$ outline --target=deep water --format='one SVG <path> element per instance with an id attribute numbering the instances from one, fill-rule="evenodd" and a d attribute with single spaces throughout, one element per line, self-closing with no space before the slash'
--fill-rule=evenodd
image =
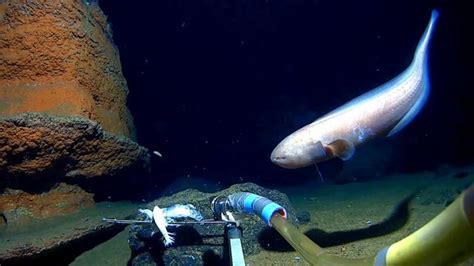
<path id="1" fill-rule="evenodd" d="M 138 209 L 170 206 L 191 202 L 209 219 L 216 218 L 211 210 L 217 196 L 247 191 L 265 196 L 287 208 L 289 221 L 299 226 L 299 230 L 331 253 L 346 257 L 370 256 L 416 231 L 447 207 L 474 181 L 474 144 L 472 136 L 474 75 L 473 71 L 474 23 L 467 0 L 378 1 L 374 0 L 149 0 L 145 1 L 83 0 L 88 5 L 98 4 L 108 19 L 128 88 L 127 104 L 134 121 L 138 143 L 151 151 L 151 172 L 146 170 L 147 152 L 138 152 L 137 166 L 127 168 L 127 162 L 107 172 L 101 167 L 82 179 L 68 173 L 82 175 L 81 171 L 43 171 L 43 175 L 28 174 L 32 181 L 15 176 L 0 186 L 5 200 L 0 207 L 0 262 L 6 265 L 40 264 L 103 265 L 131 265 L 131 259 L 150 250 L 158 263 L 166 264 L 186 258 L 216 266 L 230 258 L 223 230 L 208 230 L 210 225 L 198 224 L 205 231 L 179 227 L 175 246 L 165 249 L 159 234 L 148 242 L 139 240 L 138 231 L 129 234 L 129 226 L 106 223 L 115 219 L 137 219 Z M 392 79 L 407 68 L 433 9 L 440 11 L 429 54 L 431 90 L 427 103 L 415 120 L 394 137 L 376 139 L 358 148 L 350 161 L 335 159 L 302 169 L 285 170 L 269 161 L 271 152 L 284 137 L 352 99 Z M 307 265 L 302 256 L 256 216 L 248 218 L 237 214 L 237 220 L 242 221 L 245 258 L 249 265 Z M 127 140 L 127 144 L 103 153 L 107 160 L 94 157 L 79 166 L 90 169 L 91 162 L 107 166 L 118 165 L 117 151 L 127 159 L 127 150 L 141 150 Z M 69 146 L 64 145 L 64 152 L 50 153 L 54 146 L 47 149 L 44 156 L 62 155 L 52 169 L 65 169 L 77 161 L 67 158 Z M 27 164 L 38 147 L 30 150 L 15 147 L 14 158 Z M 104 148 L 100 145 L 81 146 L 77 162 L 82 161 L 81 152 L 88 154 Z M 91 136 L 106 139 L 110 136 L 90 125 Z M 99 31 L 105 29 L 98 19 L 94 27 Z M 131 250 L 131 237 L 141 249 Z M 210 247 L 223 254 L 201 252 Z M 28 16 L 29 9 L 18 4 Z M 178 193 L 189 188 L 201 190 Z M 474 265 L 472 257 L 465 265 Z M 37 216 L 30 209 L 41 210 Z M 18 173 L 28 172 L 19 166 Z M 88 123 L 77 130 L 89 128 Z M 157 150 L 162 156 L 152 155 Z M 121 71 L 108 69 L 108 73 Z"/>
<path id="2" fill-rule="evenodd" d="M 470 132 L 473 110 L 471 105 L 473 78 L 469 66 L 472 58 L 472 23 L 466 1 L 329 1 L 277 0 L 237 1 L 191 0 L 143 1 L 138 4 L 127 1 L 100 0 L 99 4 L 112 25 L 114 40 L 119 49 L 123 69 L 130 91 L 128 103 L 135 121 L 139 143 L 163 154 L 163 158 L 154 157 L 152 165 L 155 182 L 162 186 L 181 176 L 201 176 L 222 184 L 251 181 L 266 185 L 293 184 L 318 177 L 314 169 L 284 170 L 269 161 L 270 152 L 283 137 L 351 99 L 393 78 L 406 68 L 411 61 L 417 43 L 428 21 L 432 8 L 439 8 L 441 15 L 432 41 L 430 57 L 431 93 L 423 110 L 412 124 L 395 137 L 367 145 L 355 154 L 360 179 L 372 179 L 388 172 L 409 172 L 438 169 L 441 164 L 463 164 L 473 161 L 474 155 Z M 320 165 L 329 182 L 336 182 L 343 168 L 342 163 L 333 161 Z M 375 163 L 373 158 L 384 158 Z"/>

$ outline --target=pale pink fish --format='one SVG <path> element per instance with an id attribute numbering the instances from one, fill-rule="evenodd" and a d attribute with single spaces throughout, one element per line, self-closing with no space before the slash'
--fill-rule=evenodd
<path id="1" fill-rule="evenodd" d="M 427 27 L 417 46 L 412 63 L 407 69 L 395 78 L 380 86 L 354 99 L 308 125 L 307 125 L 288 136 L 278 144 L 271 154 L 271 162 L 285 168 L 299 168 L 311 165 L 336 157 L 346 160 L 350 159 L 355 151 L 355 147 L 362 144 L 371 139 L 380 136 L 390 136 L 401 130 L 417 115 L 427 99 L 430 85 L 428 71 L 428 50 L 430 41 L 438 15 L 438 11 L 433 10 Z"/>

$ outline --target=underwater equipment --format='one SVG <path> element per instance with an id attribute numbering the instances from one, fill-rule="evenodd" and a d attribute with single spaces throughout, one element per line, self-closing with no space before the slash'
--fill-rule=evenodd
<path id="1" fill-rule="evenodd" d="M 230 223 L 225 226 L 226 237 L 228 241 L 230 258 L 230 265 L 235 266 L 246 266 L 242 247 L 241 238 L 241 230 L 238 223 L 234 217 L 232 213 L 227 206 L 227 202 L 228 198 L 223 196 L 216 196 L 211 202 L 211 207 L 213 214 L 215 220 L 231 221 L 234 223 Z"/>
<path id="2" fill-rule="evenodd" d="M 162 234 L 165 247 L 174 244 L 174 234 L 168 232 L 167 227 L 170 226 L 177 226 L 176 224 L 172 224 L 175 220 L 189 218 L 199 221 L 203 220 L 202 214 L 191 204 L 181 205 L 183 204 L 178 204 L 165 208 L 160 208 L 155 205 L 153 211 L 146 209 L 139 209 L 139 213 L 144 216 L 145 220 L 121 220 L 113 218 L 102 218 L 102 222 L 106 222 L 120 224 L 145 224 L 154 222 L 161 233 Z"/>
<path id="3" fill-rule="evenodd" d="M 222 196 L 218 196 L 212 200 L 211 205 L 215 219 L 234 220 L 232 213 L 235 212 L 244 212 L 258 215 L 271 227 L 270 219 L 276 212 L 283 217 L 287 218 L 287 212 L 283 207 L 264 197 L 248 192 L 237 192 L 239 193 L 232 194 L 226 197 Z M 231 259 L 231 265 L 245 265 L 243 253 L 240 240 L 241 234 L 240 230 L 236 224 L 230 224 L 226 226 L 227 235 L 229 240 Z"/>
<path id="4" fill-rule="evenodd" d="M 126 219 L 125 219 L 107 218 L 102 218 L 102 222 L 112 223 L 117 224 L 146 224 L 154 222 L 151 220 L 144 220 Z"/>
<path id="5" fill-rule="evenodd" d="M 242 247 L 241 238 L 241 230 L 234 224 L 228 224 L 225 228 L 226 234 L 228 241 L 230 253 L 230 265 L 235 266 L 246 266 Z"/>
<path id="6" fill-rule="evenodd" d="M 285 208 L 266 198 L 252 193 L 244 192 L 239 192 L 226 197 L 222 196 L 215 197 L 210 204 L 215 219 L 203 219 L 199 221 L 178 221 L 170 222 L 169 225 L 201 224 L 200 225 L 218 224 L 225 225 L 225 232 L 229 246 L 230 262 L 232 266 L 245 265 L 241 242 L 241 232 L 239 226 L 232 213 L 239 212 L 249 213 L 258 215 L 267 225 L 271 226 L 308 262 L 313 265 L 345 265 L 368 266 L 427 265 L 444 265 L 460 262 L 474 255 L 474 185 L 465 191 L 443 211 L 424 226 L 405 238 L 391 245 L 380 250 L 377 254 L 363 258 L 346 258 L 330 254 L 323 248 L 319 246 L 301 232 L 287 220 L 287 212 Z M 104 218 L 103 222 L 124 223 L 152 223 L 148 220 L 121 220 Z"/>
<path id="7" fill-rule="evenodd" d="M 407 237 L 379 251 L 377 255 L 361 258 L 351 259 L 329 254 L 285 219 L 287 218 L 276 210 L 270 218 L 270 225 L 278 231 L 282 237 L 312 265 L 361 265 L 389 266 L 396 265 L 445 265 L 462 261 L 474 255 L 474 185 L 466 190 L 442 212 L 424 226 Z M 259 214 L 267 224 L 268 219 Z"/>
<path id="8" fill-rule="evenodd" d="M 287 211 L 281 206 L 266 198 L 252 193 L 246 192 L 239 192 L 230 195 L 227 197 L 216 197 L 211 203 L 214 213 L 239 212 L 243 212 L 248 213 L 255 214 L 259 216 L 271 227 L 270 219 L 275 213 L 279 213 L 283 217 L 286 219 L 287 215 Z"/>
<path id="9" fill-rule="evenodd" d="M 214 219 L 204 219 L 201 213 L 191 204 L 178 204 L 162 209 L 157 206 L 154 207 L 154 211 L 146 209 L 139 209 L 139 212 L 145 220 L 131 219 L 101 218 L 103 222 L 119 224 L 130 224 L 135 225 L 156 223 L 158 228 L 158 223 L 163 224 L 163 218 L 165 221 L 164 225 L 168 226 L 199 225 L 203 226 L 208 225 L 224 225 L 224 231 L 228 241 L 230 260 L 230 265 L 235 266 L 246 266 L 241 241 L 241 229 L 238 222 L 230 211 L 226 209 L 219 209 L 220 199 L 227 200 L 227 197 L 215 197 L 210 204 L 213 211 Z M 149 232 L 148 230 L 141 235 L 147 235 L 147 239 L 153 236 L 155 232 Z M 168 243 L 164 243 L 166 247 L 174 241 L 174 236 L 168 239 Z M 129 241 L 129 245 L 141 246 L 136 244 L 136 241 Z M 172 234 L 160 228 L 161 234 Z M 160 214 L 158 218 L 155 218 L 157 213 L 156 208 L 160 209 Z M 178 220 L 190 218 L 195 221 L 180 221 Z M 155 221 L 158 219 L 162 220 L 159 222 Z"/>

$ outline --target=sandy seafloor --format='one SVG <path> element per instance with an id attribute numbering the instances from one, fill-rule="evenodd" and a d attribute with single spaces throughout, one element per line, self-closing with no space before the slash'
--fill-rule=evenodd
<path id="1" fill-rule="evenodd" d="M 325 248 L 329 253 L 350 258 L 360 258 L 376 254 L 381 249 L 404 238 L 424 225 L 442 211 L 451 200 L 456 198 L 458 192 L 474 182 L 474 167 L 447 169 L 444 174 L 436 174 L 429 172 L 407 175 L 395 175 L 386 177 L 381 180 L 362 183 L 351 183 L 343 185 L 330 185 L 320 186 L 310 190 L 307 186 L 282 189 L 289 197 L 291 201 L 298 210 L 305 210 L 311 213 L 311 222 L 300 228 L 303 233 L 315 228 L 331 233 L 367 228 L 388 218 L 398 203 L 411 194 L 415 193 L 408 206 L 409 216 L 405 224 L 397 230 L 390 233 L 379 236 L 364 239 Z M 247 257 L 245 262 L 249 265 L 310 265 L 296 252 L 280 252 L 264 251 L 256 255 Z M 474 259 L 471 259 L 458 265 L 474 265 Z M 455 178 L 456 174 L 470 174 L 462 178 Z"/>
<path id="2" fill-rule="evenodd" d="M 326 235 L 324 241 L 338 241 L 342 243 L 325 248 L 329 253 L 350 258 L 364 257 L 376 254 L 380 249 L 398 241 L 420 228 L 439 213 L 466 187 L 474 182 L 474 166 L 459 168 L 447 168 L 437 173 L 428 172 L 406 175 L 396 175 L 388 176 L 378 181 L 340 185 L 299 184 L 299 186 L 280 188 L 281 191 L 286 193 L 297 210 L 304 210 L 310 212 L 311 222 L 299 228 L 303 233 L 314 229 L 322 230 L 326 233 L 343 237 L 333 240 Z M 125 265 L 130 253 L 126 243 L 127 229 L 114 238 L 78 257 L 71 265 Z M 347 238 L 347 232 L 366 228 L 379 223 L 391 216 L 395 207 L 409 195 L 414 195 L 408 206 L 409 217 L 395 231 L 378 236 L 372 236 L 370 230 L 366 230 L 365 238 L 358 236 L 353 237 L 351 243 Z M 258 254 L 246 257 L 246 265 L 308 265 L 296 251 L 274 251 L 264 250 Z M 474 265 L 474 258 L 470 260 L 457 265 Z"/>

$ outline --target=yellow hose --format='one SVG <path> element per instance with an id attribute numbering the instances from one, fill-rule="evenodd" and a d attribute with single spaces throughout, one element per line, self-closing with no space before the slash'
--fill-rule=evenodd
<path id="1" fill-rule="evenodd" d="M 325 265 L 329 266 L 336 265 L 351 265 L 358 266 L 373 265 L 375 255 L 374 257 L 359 259 L 350 259 L 328 254 L 319 246 L 312 241 L 305 235 L 301 233 L 298 229 L 286 220 L 279 214 L 277 214 L 272 217 L 271 222 L 272 226 L 278 231 L 293 248 L 301 254 L 306 261 L 313 265 Z"/>
<path id="2" fill-rule="evenodd" d="M 427 224 L 406 238 L 390 246 L 388 249 L 386 257 L 386 265 L 390 266 L 401 265 L 446 265 L 453 262 L 462 261 L 474 254 L 474 187 L 471 187 L 454 201 L 450 206 Z"/>
<path id="3" fill-rule="evenodd" d="M 459 262 L 464 260 L 474 255 L 474 185 L 458 197 L 452 204 L 436 217 L 417 231 L 400 241 L 381 251 L 375 256 L 358 259 L 343 258 L 338 256 L 327 254 L 324 249 L 317 245 L 286 220 L 278 213 L 273 216 L 271 220 L 272 225 L 287 241 L 293 248 L 301 254 L 306 261 L 313 265 L 353 265 L 357 266 L 368 265 L 384 266 L 407 265 L 446 265 L 450 263 Z"/>

